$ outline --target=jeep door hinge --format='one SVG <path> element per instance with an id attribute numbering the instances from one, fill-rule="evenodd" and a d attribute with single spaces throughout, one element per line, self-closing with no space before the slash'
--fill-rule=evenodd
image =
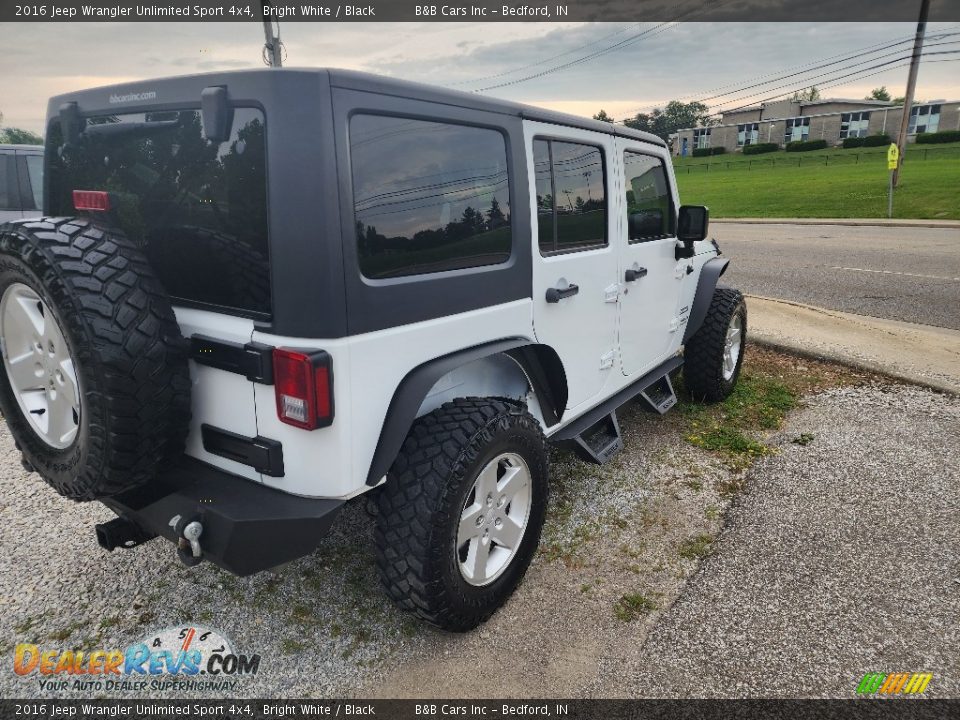
<path id="1" fill-rule="evenodd" d="M 670 322 L 669 329 L 670 333 L 675 333 L 679 329 L 680 325 L 680 317 L 674 317 Z"/>
<path id="2" fill-rule="evenodd" d="M 612 350 L 601 356 L 600 363 L 600 369 L 603 370 L 608 369 L 613 367 L 614 361 L 614 351 Z"/>
<path id="3" fill-rule="evenodd" d="M 615 283 L 610 285 L 604 289 L 604 303 L 616 303 L 619 301 L 620 293 L 620 283 Z"/>

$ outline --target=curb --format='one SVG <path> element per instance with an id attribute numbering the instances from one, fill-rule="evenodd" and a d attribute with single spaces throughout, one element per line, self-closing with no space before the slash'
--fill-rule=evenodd
<path id="1" fill-rule="evenodd" d="M 807 359 L 828 362 L 857 370 L 865 371 L 901 382 L 907 383 L 952 396 L 960 397 L 960 393 L 956 388 L 944 383 L 922 376 L 895 370 L 879 364 L 848 357 L 840 354 L 823 351 L 819 351 L 753 335 L 748 341 L 757 345 L 788 354 Z"/>
<path id="2" fill-rule="evenodd" d="M 714 223 L 773 225 L 831 225 L 846 226 L 909 227 L 939 228 L 948 229 L 960 229 L 960 221 L 946 220 L 920 220 L 855 219 L 833 218 L 711 218 L 709 222 Z"/>

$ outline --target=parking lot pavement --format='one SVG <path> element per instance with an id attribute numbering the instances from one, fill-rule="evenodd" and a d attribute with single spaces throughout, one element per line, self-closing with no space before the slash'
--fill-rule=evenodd
<path id="1" fill-rule="evenodd" d="M 835 389 L 813 399 L 809 407 L 795 414 L 780 437 L 780 452 L 755 465 L 745 491 L 733 505 L 716 548 L 673 606 L 662 615 L 643 643 L 624 642 L 623 652 L 605 657 L 594 692 L 599 696 L 813 696 L 852 697 L 859 681 L 866 672 L 928 672 L 934 675 L 926 694 L 946 698 L 960 693 L 960 399 L 910 387 Z"/>

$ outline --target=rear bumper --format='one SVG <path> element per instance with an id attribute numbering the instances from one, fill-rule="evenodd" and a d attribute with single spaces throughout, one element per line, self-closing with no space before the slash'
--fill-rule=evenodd
<path id="1" fill-rule="evenodd" d="M 190 458 L 185 458 L 148 488 L 108 498 L 103 502 L 121 517 L 135 524 L 148 535 L 160 535 L 177 544 L 185 526 L 194 520 L 204 527 L 199 540 L 204 558 L 237 575 L 245 576 L 270 568 L 312 553 L 329 530 L 344 503 L 339 500 L 304 498 L 288 494 L 216 469 Z"/>

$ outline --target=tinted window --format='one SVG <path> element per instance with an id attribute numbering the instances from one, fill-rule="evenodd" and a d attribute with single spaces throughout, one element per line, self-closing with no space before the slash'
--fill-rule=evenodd
<path id="1" fill-rule="evenodd" d="M 350 140 L 354 203 L 359 263 L 362 273 L 369 278 L 387 278 L 504 263 L 510 257 L 512 238 L 506 145 L 504 137 L 496 130 L 442 123 L 360 114 L 350 120 Z"/>
<path id="2" fill-rule="evenodd" d="M 15 158 L 14 154 L 0 154 L 0 210 L 20 210 L 18 199 Z"/>
<path id="3" fill-rule="evenodd" d="M 49 215 L 74 215 L 72 189 L 108 190 L 117 204 L 114 220 L 135 240 L 143 244 L 156 272 L 170 295 L 186 301 L 262 314 L 271 311 L 268 256 L 264 117 L 258 109 L 235 108 L 231 137 L 220 144 L 209 143 L 202 135 L 200 113 L 194 110 L 126 114 L 88 118 L 78 144 L 63 149 L 59 123 L 51 124 L 48 158 L 51 190 Z"/>
<path id="4" fill-rule="evenodd" d="M 674 219 L 670 191 L 665 169 L 661 160 L 653 156 L 632 152 L 625 152 L 624 161 L 626 184 L 626 201 L 629 238 L 631 242 L 668 237 L 674 235 Z"/>
<path id="5" fill-rule="evenodd" d="M 541 252 L 552 252 L 556 249 L 554 230 L 554 194 L 552 168 L 549 142 L 537 139 L 534 143 L 534 169 L 536 188 L 538 232 L 538 239 Z"/>
<path id="6" fill-rule="evenodd" d="M 25 157 L 26 163 L 29 187 L 32 194 L 34 210 L 42 208 L 43 181 L 43 155 L 28 155 Z"/>
<path id="7" fill-rule="evenodd" d="M 598 147 L 566 142 L 537 140 L 534 144 L 538 210 L 538 231 L 540 248 L 543 253 L 569 251 L 606 245 L 606 227 L 605 176 L 602 152 Z"/>

